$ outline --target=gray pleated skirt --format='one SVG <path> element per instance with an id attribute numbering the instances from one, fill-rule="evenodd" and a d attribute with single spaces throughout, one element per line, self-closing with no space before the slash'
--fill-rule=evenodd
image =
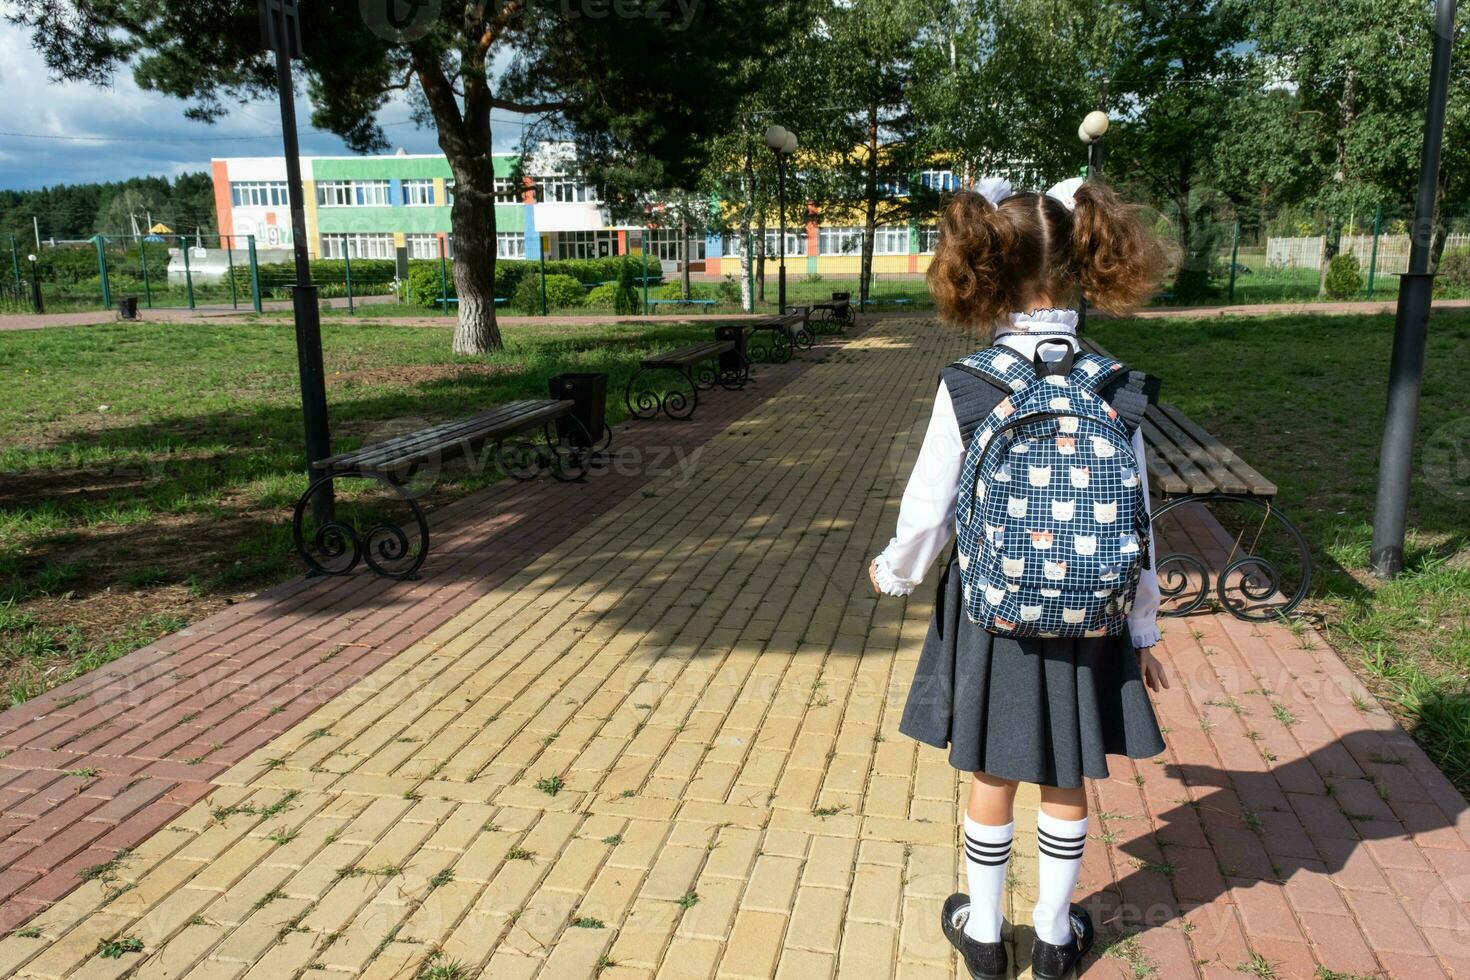
<path id="1" fill-rule="evenodd" d="M 919 741 L 949 751 L 949 763 L 960 771 L 986 773 L 999 778 L 1066 788 L 1080 787 L 1083 779 L 1108 776 L 1107 754 L 1147 759 L 1163 751 L 1164 742 L 1129 638 L 1041 639 L 994 636 L 972 622 L 964 615 L 959 569 L 952 554 L 939 581 L 934 613 L 900 724 L 900 731 Z"/>

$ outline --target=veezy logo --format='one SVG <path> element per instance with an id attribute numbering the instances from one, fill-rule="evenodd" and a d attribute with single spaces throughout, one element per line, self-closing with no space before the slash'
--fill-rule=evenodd
<path id="1" fill-rule="evenodd" d="M 377 35 L 393 42 L 405 42 L 417 40 L 427 35 L 437 21 L 440 11 L 440 0 L 359 0 L 359 9 L 365 23 Z"/>

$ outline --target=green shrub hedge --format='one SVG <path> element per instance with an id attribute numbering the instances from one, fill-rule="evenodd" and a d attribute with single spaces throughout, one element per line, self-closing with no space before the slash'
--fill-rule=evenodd
<path id="1" fill-rule="evenodd" d="M 545 301 L 547 310 L 561 309 L 583 306 L 587 292 L 583 283 L 572 276 L 561 274 L 548 274 L 545 278 Z M 542 284 L 539 276 L 523 276 L 511 303 L 516 309 L 528 314 L 539 314 L 542 310 Z"/>
<path id="2" fill-rule="evenodd" d="M 1342 299 L 1358 296 L 1364 288 L 1364 281 L 1357 256 L 1350 254 L 1336 254 L 1330 261 L 1325 281 L 1326 292 L 1331 298 Z"/>

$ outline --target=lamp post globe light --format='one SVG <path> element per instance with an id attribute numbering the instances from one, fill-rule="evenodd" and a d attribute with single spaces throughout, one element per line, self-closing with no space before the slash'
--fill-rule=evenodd
<path id="1" fill-rule="evenodd" d="M 785 236 L 786 228 L 785 173 L 786 161 L 798 148 L 798 139 L 793 133 L 781 126 L 772 124 L 765 133 L 765 143 L 772 151 L 776 160 L 778 172 L 779 246 L 778 297 L 779 311 L 784 314 L 786 307 L 786 243 Z"/>
<path id="2" fill-rule="evenodd" d="M 38 256 L 33 253 L 27 255 L 31 270 L 31 289 L 34 312 L 38 314 L 44 313 L 44 304 L 39 279 L 38 264 Z"/>

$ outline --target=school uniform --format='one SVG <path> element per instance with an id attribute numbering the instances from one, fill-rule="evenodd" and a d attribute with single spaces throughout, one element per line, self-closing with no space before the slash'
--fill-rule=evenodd
<path id="1" fill-rule="evenodd" d="M 1128 616 L 1128 634 L 1094 638 L 1019 638 L 993 635 L 966 617 L 957 558 L 952 547 L 939 572 L 934 612 L 900 724 L 900 731 L 926 744 L 949 750 L 949 762 L 957 769 L 1012 780 L 1069 788 L 1108 774 L 1107 754 L 1147 759 L 1163 751 L 1163 741 L 1134 651 L 1157 643 L 1158 580 L 1152 567 L 1142 570 L 1134 604 Z M 902 501 L 896 535 L 874 562 L 874 577 L 886 595 L 910 595 L 953 536 L 959 479 L 970 435 L 1005 395 L 999 387 L 953 367 L 943 369 L 926 437 Z M 1077 314 L 1070 310 L 1043 310 L 1011 315 L 995 339 L 1029 361 L 1041 339 L 1076 339 Z M 1132 447 L 1147 498 L 1147 474 L 1141 434 L 1134 432 Z"/>

